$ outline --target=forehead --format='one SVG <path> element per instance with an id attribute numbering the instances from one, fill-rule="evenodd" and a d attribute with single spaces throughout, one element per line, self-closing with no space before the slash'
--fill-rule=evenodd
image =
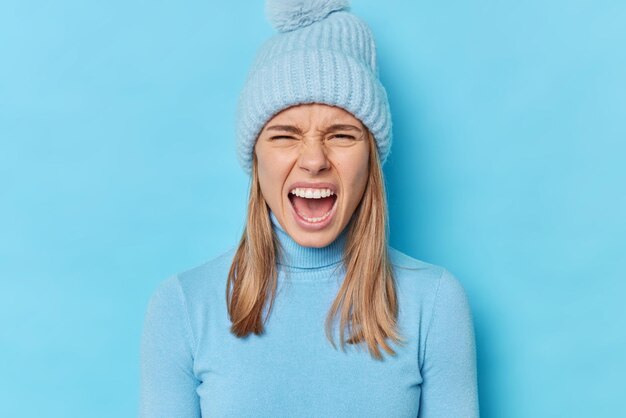
<path id="1" fill-rule="evenodd" d="M 328 125 L 342 123 L 349 124 L 353 124 L 357 126 L 361 126 L 360 121 L 351 114 L 342 108 L 321 104 L 304 104 L 298 105 L 285 109 L 274 116 L 266 125 L 271 123 L 292 124 L 304 127 L 311 125 Z"/>

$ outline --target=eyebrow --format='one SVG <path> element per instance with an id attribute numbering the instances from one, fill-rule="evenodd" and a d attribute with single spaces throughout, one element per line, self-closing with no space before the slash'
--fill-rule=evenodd
<path id="1" fill-rule="evenodd" d="M 363 131 L 359 128 L 353 125 L 345 124 L 334 124 L 336 125 L 331 125 L 327 130 L 328 132 L 345 131 L 352 131 L 361 132 Z"/>
<path id="2" fill-rule="evenodd" d="M 265 129 L 269 131 L 269 130 L 284 131 L 296 134 L 302 134 L 302 132 L 298 127 L 291 125 L 273 125 Z"/>
<path id="3" fill-rule="evenodd" d="M 361 129 L 353 125 L 347 124 L 334 124 L 327 128 L 325 132 L 350 131 L 355 131 L 361 133 L 362 131 Z M 265 129 L 268 130 L 283 131 L 301 135 L 303 133 L 302 130 L 295 126 L 291 125 L 272 125 Z"/>

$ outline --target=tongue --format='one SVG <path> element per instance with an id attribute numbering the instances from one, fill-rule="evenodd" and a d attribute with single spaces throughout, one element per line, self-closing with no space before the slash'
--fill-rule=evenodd
<path id="1" fill-rule="evenodd" d="M 332 207 L 336 198 L 334 195 L 326 198 L 314 199 L 303 198 L 292 195 L 292 202 L 297 212 L 302 215 L 309 218 L 316 218 L 321 217 L 331 210 Z"/>

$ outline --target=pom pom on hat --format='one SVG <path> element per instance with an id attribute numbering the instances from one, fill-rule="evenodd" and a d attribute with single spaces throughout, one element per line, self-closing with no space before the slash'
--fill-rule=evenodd
<path id="1" fill-rule="evenodd" d="M 331 13 L 337 11 L 349 9 L 349 0 L 266 0 L 266 11 L 267 17 L 274 28 L 281 32 L 287 32 L 310 25 L 325 18 Z"/>
<path id="2" fill-rule="evenodd" d="M 247 174 L 252 174 L 254 147 L 257 139 L 264 126 L 271 118 L 282 110 L 296 105 L 308 103 L 320 103 L 344 109 L 361 121 L 373 136 L 376 143 L 381 166 L 389 154 L 392 141 L 392 125 L 388 99 L 384 86 L 379 82 L 376 58 L 376 47 L 372 33 L 366 23 L 349 11 L 349 0 L 266 0 L 266 15 L 279 32 L 275 34 L 262 45 L 251 68 L 241 93 L 237 110 L 237 153 L 241 166 Z"/>

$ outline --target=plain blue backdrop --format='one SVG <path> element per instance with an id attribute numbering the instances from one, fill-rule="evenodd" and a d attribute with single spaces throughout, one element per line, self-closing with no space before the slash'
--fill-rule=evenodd
<path id="1" fill-rule="evenodd" d="M 626 2 L 579 0 L 389 1 L 353 0 L 352 10 L 370 24 L 377 40 L 381 77 L 388 90 L 394 121 L 394 146 L 385 170 L 389 196 L 391 245 L 414 257 L 447 267 L 460 279 L 469 295 L 476 327 L 482 417 L 625 417 L 626 321 L 626 168 Z M 244 223 L 248 180 L 235 161 L 234 114 L 238 94 L 258 45 L 274 32 L 263 16 L 263 2 L 73 0 L 45 1 L 2 0 L 0 12 L 0 417 L 131 417 L 137 414 L 139 378 L 139 341 L 147 300 L 159 281 L 208 260 L 236 244 Z"/>

